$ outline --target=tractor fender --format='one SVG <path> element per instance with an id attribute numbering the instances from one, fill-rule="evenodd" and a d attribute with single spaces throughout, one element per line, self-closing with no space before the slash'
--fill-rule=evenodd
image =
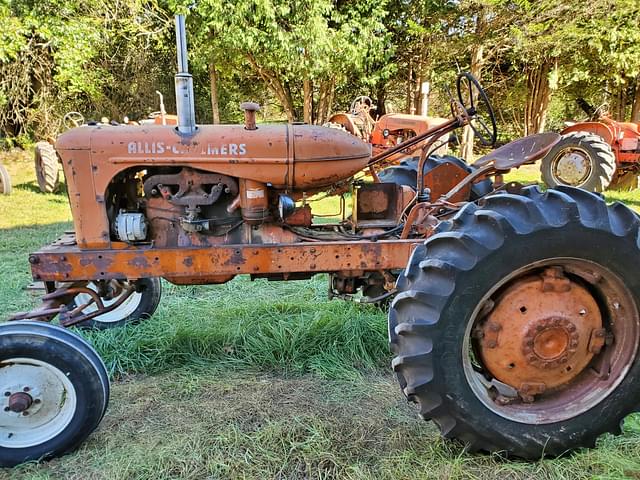
<path id="1" fill-rule="evenodd" d="M 580 122 L 563 129 L 560 133 L 563 135 L 573 132 L 590 132 L 602 137 L 605 142 L 613 146 L 617 139 L 617 130 L 614 125 L 608 125 L 605 123 L 598 121 L 591 121 L 587 122 Z"/>

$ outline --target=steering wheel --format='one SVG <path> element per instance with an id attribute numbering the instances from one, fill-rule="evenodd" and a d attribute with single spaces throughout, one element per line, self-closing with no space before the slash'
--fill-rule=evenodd
<path id="1" fill-rule="evenodd" d="M 493 146 L 497 139 L 497 129 L 495 115 L 491 104 L 485 92 L 473 75 L 467 72 L 463 72 L 458 76 L 456 84 L 459 101 L 466 111 L 469 118 L 469 125 L 484 146 Z"/>
<path id="2" fill-rule="evenodd" d="M 63 118 L 63 125 L 68 129 L 78 127 L 84 124 L 84 118 L 81 113 L 72 111 L 67 113 Z"/>
<path id="3" fill-rule="evenodd" d="M 372 99 L 368 96 L 359 96 L 352 101 L 350 108 L 350 113 L 358 113 L 363 110 L 367 112 L 372 108 L 373 104 Z M 356 112 L 356 108 L 359 106 L 358 112 Z"/>

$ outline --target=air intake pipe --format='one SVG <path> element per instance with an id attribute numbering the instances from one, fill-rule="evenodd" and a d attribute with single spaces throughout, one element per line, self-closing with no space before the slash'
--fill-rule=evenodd
<path id="1" fill-rule="evenodd" d="M 186 37 L 185 15 L 175 15 L 176 31 L 176 37 L 178 68 L 178 72 L 175 76 L 176 106 L 176 111 L 178 119 L 178 130 L 181 134 L 190 135 L 194 134 L 196 130 L 193 82 L 192 75 L 188 73 L 188 63 Z"/>

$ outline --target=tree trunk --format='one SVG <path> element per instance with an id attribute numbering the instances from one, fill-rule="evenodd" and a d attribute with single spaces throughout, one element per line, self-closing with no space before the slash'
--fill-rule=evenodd
<path id="1" fill-rule="evenodd" d="M 313 103 L 313 86 L 312 81 L 308 78 L 303 79 L 303 94 L 304 98 L 303 103 L 303 121 L 309 125 L 313 123 L 312 113 Z"/>
<path id="2" fill-rule="evenodd" d="M 247 59 L 252 67 L 261 77 L 268 87 L 275 95 L 281 104 L 287 117 L 288 122 L 292 123 L 296 121 L 296 114 L 291 93 L 288 85 L 281 82 L 274 72 L 260 66 L 252 54 L 247 54 Z"/>
<path id="3" fill-rule="evenodd" d="M 317 124 L 322 125 L 327 122 L 331 105 L 335 79 L 321 81 L 317 105 L 316 122 Z"/>
<path id="4" fill-rule="evenodd" d="M 626 117 L 627 95 L 627 91 L 626 84 L 623 84 L 618 87 L 618 96 L 616 116 L 616 120 L 621 121 L 619 122 L 624 122 Z"/>
<path id="5" fill-rule="evenodd" d="M 634 96 L 631 114 L 631 122 L 640 122 L 640 74 L 636 79 Z"/>
<path id="6" fill-rule="evenodd" d="M 386 114 L 386 89 L 384 84 L 380 85 L 379 83 L 377 90 L 376 95 L 377 116 L 378 118 L 385 114 Z"/>
<path id="7" fill-rule="evenodd" d="M 529 135 L 543 132 L 545 128 L 551 96 L 551 89 L 549 81 L 549 75 L 552 65 L 549 61 L 542 64 L 528 69 L 527 74 L 527 99 L 525 109 L 524 129 L 525 135 Z"/>
<path id="8" fill-rule="evenodd" d="M 218 95 L 218 88 L 217 90 L 218 79 L 217 72 L 214 64 L 212 63 L 209 67 L 210 90 L 211 94 L 212 120 L 212 124 L 219 124 L 220 122 L 219 108 Z"/>
<path id="9" fill-rule="evenodd" d="M 421 89 L 423 76 L 422 75 L 422 71 L 423 65 L 421 60 L 418 65 L 418 68 L 416 76 L 416 80 L 414 90 L 414 100 L 415 98 L 414 106 L 415 110 L 410 113 L 414 114 L 418 114 L 419 116 L 422 106 L 422 100 Z"/>
<path id="10" fill-rule="evenodd" d="M 413 80 L 412 82 L 413 74 L 413 60 L 411 57 L 409 60 L 407 80 L 406 87 L 406 113 L 411 113 L 413 106 Z"/>
<path id="11" fill-rule="evenodd" d="M 461 144 L 461 155 L 467 162 L 471 163 L 473 160 L 474 132 L 470 126 L 466 126 L 463 130 L 463 136 Z M 481 77 L 482 64 L 484 59 L 484 47 L 480 44 L 476 44 L 472 50 L 470 70 L 471 68 L 471 74 L 477 78 Z"/>

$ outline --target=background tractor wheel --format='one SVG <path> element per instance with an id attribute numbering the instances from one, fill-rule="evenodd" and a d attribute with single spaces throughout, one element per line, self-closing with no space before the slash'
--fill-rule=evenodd
<path id="1" fill-rule="evenodd" d="M 416 187 L 419 156 L 405 158 L 397 165 L 389 167 L 379 172 L 378 176 L 382 182 L 408 186 L 415 189 Z M 470 173 L 475 169 L 461 159 L 457 157 L 449 155 L 444 156 L 436 155 L 431 155 L 426 161 L 424 171 L 425 174 L 434 168 L 444 163 L 451 163 L 462 168 Z M 487 194 L 492 191 L 492 181 L 489 179 L 472 184 L 470 200 L 475 200 Z"/>
<path id="2" fill-rule="evenodd" d="M 610 145 L 599 136 L 589 132 L 572 132 L 562 136 L 561 140 L 551 149 L 549 153 L 541 162 L 541 171 L 542 179 L 547 186 L 551 188 L 562 186 L 571 186 L 594 192 L 602 192 L 609 186 L 616 170 L 616 160 Z"/>
<path id="3" fill-rule="evenodd" d="M 56 151 L 50 143 L 44 141 L 36 143 L 34 154 L 36 175 L 39 188 L 44 193 L 51 193 L 55 191 L 59 185 L 59 163 Z"/>
<path id="4" fill-rule="evenodd" d="M 443 229 L 415 250 L 404 273 L 398 280 L 398 293 L 389 312 L 389 338 L 394 354 L 393 367 L 405 396 L 419 405 L 421 417 L 435 421 L 444 436 L 465 442 L 471 450 L 502 451 L 533 460 L 544 455 L 560 455 L 572 449 L 593 446 L 600 433 L 619 433 L 622 419 L 637 408 L 640 391 L 640 363 L 638 359 L 640 283 L 637 276 L 640 264 L 637 240 L 640 223 L 638 216 L 619 202 L 608 207 L 601 197 L 583 190 L 565 187 L 543 193 L 536 187 L 528 187 L 521 195 L 501 194 L 488 197 L 483 208 L 469 203 Z"/>
<path id="5" fill-rule="evenodd" d="M 21 321 L 0 324 L 0 403 L 0 467 L 10 467 L 28 461 L 59 456 L 72 451 L 79 446 L 99 424 L 106 410 L 109 398 L 109 383 L 106 368 L 98 355 L 88 343 L 75 334 L 63 328 L 40 322 Z"/>
<path id="6" fill-rule="evenodd" d="M 97 316 L 78 325 L 80 328 L 89 329 L 105 329 L 123 326 L 127 324 L 134 324 L 151 317 L 157 308 L 161 298 L 161 283 L 159 278 L 147 278 L 136 281 L 137 290 L 118 307 L 112 311 Z M 90 296 L 85 293 L 79 293 L 74 299 L 70 309 L 86 303 L 90 300 Z M 109 299 L 103 299 L 104 307 L 108 306 L 118 301 L 119 296 Z M 96 304 L 91 304 L 81 312 L 84 314 L 97 310 Z M 92 289 L 98 291 L 97 286 L 91 281 L 87 286 Z"/>
<path id="7" fill-rule="evenodd" d="M 8 172 L 4 166 L 0 164 L 0 194 L 10 194 L 12 190 L 12 186 L 10 177 Z"/>

